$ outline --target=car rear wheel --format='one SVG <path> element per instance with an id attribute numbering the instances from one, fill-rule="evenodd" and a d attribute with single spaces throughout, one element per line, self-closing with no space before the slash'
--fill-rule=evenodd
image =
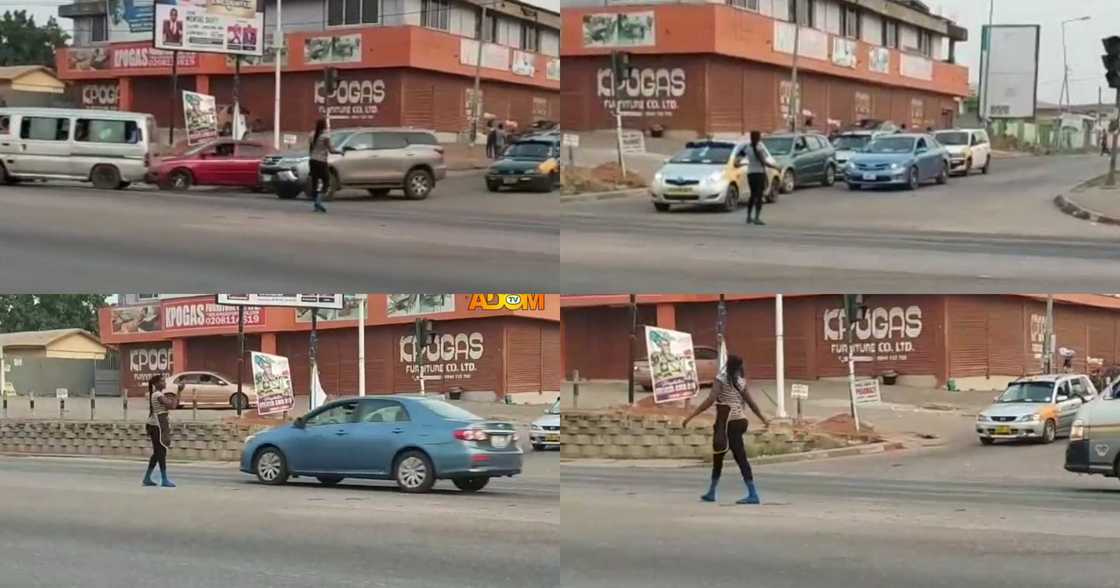
<path id="1" fill-rule="evenodd" d="M 407 493 L 425 493 L 431 490 L 436 481 L 434 467 L 427 455 L 419 451 L 412 450 L 404 453 L 398 457 L 394 467 L 394 478 L 400 490 Z"/>
<path id="2" fill-rule="evenodd" d="M 985 164 L 981 169 L 982 174 L 988 174 L 989 172 L 990 167 L 991 163 L 991 155 L 988 155 L 988 157 L 986 161 L 985 160 Z"/>
<path id="3" fill-rule="evenodd" d="M 457 478 L 453 480 L 454 485 L 462 491 L 466 493 L 470 493 L 477 492 L 485 488 L 489 481 L 490 477 L 473 477 L 471 478 Z"/>
<path id="4" fill-rule="evenodd" d="M 796 178 L 793 170 L 786 170 L 782 176 L 781 192 L 785 194 L 792 193 L 796 187 Z"/>
<path id="5" fill-rule="evenodd" d="M 936 180 L 938 184 L 943 185 L 948 182 L 948 164 L 943 162 L 941 170 Z"/>
<path id="6" fill-rule="evenodd" d="M 167 188 L 176 191 L 186 191 L 190 189 L 193 184 L 193 178 L 190 172 L 183 170 L 177 170 L 168 175 Z"/>
<path id="7" fill-rule="evenodd" d="M 340 476 L 320 476 L 316 478 L 320 483 L 326 486 L 334 486 L 340 483 L 344 478 Z"/>
<path id="8" fill-rule="evenodd" d="M 993 445 L 994 441 L 994 439 L 989 437 L 979 437 L 980 441 L 983 445 L 988 446 Z"/>
<path id="9" fill-rule="evenodd" d="M 1056 423 L 1052 420 L 1048 420 L 1045 425 L 1041 442 L 1044 444 L 1050 444 L 1054 442 L 1056 438 Z"/>
<path id="10" fill-rule="evenodd" d="M 265 484 L 274 485 L 280 485 L 285 483 L 289 476 L 284 455 L 277 448 L 269 447 L 260 451 L 257 455 L 255 460 L 253 469 L 259 481 Z"/>
<path id="11" fill-rule="evenodd" d="M 730 184 L 727 190 L 727 194 L 726 194 L 723 207 L 726 212 L 733 212 L 737 210 L 739 206 L 739 192 L 738 187 L 734 184 Z"/>
<path id="12" fill-rule="evenodd" d="M 546 447 L 542 444 L 538 443 L 534 443 L 532 446 L 535 451 L 543 451 Z"/>
<path id="13" fill-rule="evenodd" d="M 654 206 L 657 212 L 668 212 L 670 209 L 670 205 L 666 203 L 662 203 L 654 202 Z"/>
<path id="14" fill-rule="evenodd" d="M 917 190 L 920 186 L 920 178 L 919 171 L 917 167 L 913 167 L 910 171 L 907 187 L 910 190 Z"/>
<path id="15" fill-rule="evenodd" d="M 232 409 L 243 410 L 249 408 L 249 404 L 248 397 L 242 393 L 235 393 L 230 398 L 229 402 Z"/>
<path id="16" fill-rule="evenodd" d="M 423 169 L 414 169 L 407 174 L 405 178 L 405 194 L 409 199 L 416 200 L 421 200 L 427 198 L 434 186 L 434 180 L 431 174 Z"/>
<path id="17" fill-rule="evenodd" d="M 91 172 L 91 181 L 94 187 L 103 190 L 110 190 L 117 189 L 122 180 L 119 170 L 115 166 L 109 165 L 97 165 Z"/>

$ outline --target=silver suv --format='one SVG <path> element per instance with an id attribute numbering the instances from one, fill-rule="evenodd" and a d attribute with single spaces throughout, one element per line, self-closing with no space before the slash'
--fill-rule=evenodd
<path id="1" fill-rule="evenodd" d="M 330 134 L 331 152 L 328 159 L 331 176 L 331 186 L 324 198 L 329 200 L 341 189 L 365 189 L 373 196 L 383 196 L 395 189 L 401 189 L 408 199 L 425 199 L 439 181 L 447 177 L 443 150 L 433 132 L 407 128 L 351 128 L 336 131 Z M 292 198 L 301 192 L 309 193 L 308 154 L 304 151 L 266 158 L 261 165 L 261 184 L 272 187 L 280 198 Z"/>

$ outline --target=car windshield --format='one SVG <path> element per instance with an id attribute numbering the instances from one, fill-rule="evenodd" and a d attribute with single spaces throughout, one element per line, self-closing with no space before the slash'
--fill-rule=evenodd
<path id="1" fill-rule="evenodd" d="M 999 403 L 1049 403 L 1053 390 L 1053 383 L 1049 382 L 1024 382 L 1010 384 L 1007 389 L 999 398 Z"/>
<path id="2" fill-rule="evenodd" d="M 546 159 L 552 156 L 552 145 L 542 142 L 523 142 L 513 144 L 505 153 L 506 157 L 518 159 L 530 159 L 537 160 Z"/>
<path id="3" fill-rule="evenodd" d="M 671 159 L 669 163 L 684 164 L 720 164 L 728 162 L 735 146 L 728 143 L 691 143 L 683 150 L 679 152 Z"/>
<path id="4" fill-rule="evenodd" d="M 934 136 L 941 144 L 952 146 L 961 146 L 969 144 L 969 137 L 968 133 L 962 132 L 953 132 L 949 133 L 939 133 Z"/>
<path id="5" fill-rule="evenodd" d="M 328 137 L 331 149 L 336 150 L 340 149 L 342 145 L 353 133 L 351 132 L 333 132 Z"/>
<path id="6" fill-rule="evenodd" d="M 900 154 L 911 153 L 914 149 L 915 139 L 908 137 L 888 137 L 877 139 L 869 144 L 865 151 L 869 153 L 890 154 Z"/>
<path id="7" fill-rule="evenodd" d="M 444 401 L 432 399 L 422 399 L 418 402 L 423 406 L 442 418 L 449 420 L 469 420 L 474 421 L 483 420 L 482 417 Z"/>
<path id="8" fill-rule="evenodd" d="M 554 403 L 546 412 L 546 414 L 555 415 L 559 415 L 560 411 L 559 398 Z"/>
<path id="9" fill-rule="evenodd" d="M 842 135 L 833 139 L 833 146 L 838 150 L 853 150 L 862 148 L 870 142 L 870 136 L 864 135 Z"/>
<path id="10" fill-rule="evenodd" d="M 773 155 L 785 155 L 790 153 L 793 145 L 793 137 L 769 137 L 762 140 L 763 143 L 769 152 Z"/>

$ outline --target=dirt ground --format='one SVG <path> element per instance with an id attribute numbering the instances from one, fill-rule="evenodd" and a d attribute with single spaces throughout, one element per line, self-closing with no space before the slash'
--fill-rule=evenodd
<path id="1" fill-rule="evenodd" d="M 562 175 L 562 185 L 565 193 L 579 193 L 600 192 L 614 190 L 621 188 L 641 188 L 647 185 L 644 178 L 630 171 L 623 177 L 617 163 L 610 162 L 591 168 L 572 166 L 564 168 Z"/>

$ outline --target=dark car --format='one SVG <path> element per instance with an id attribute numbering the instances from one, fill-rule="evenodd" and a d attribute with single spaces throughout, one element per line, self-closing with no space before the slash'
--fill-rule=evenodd
<path id="1" fill-rule="evenodd" d="M 551 192 L 560 185 L 560 142 L 553 140 L 533 139 L 516 142 L 510 145 L 499 160 L 490 166 L 485 179 L 488 190 L 494 193 L 503 187 L 512 188 L 529 188 L 544 192 Z"/>
<path id="2" fill-rule="evenodd" d="M 788 194 L 800 186 L 816 183 L 831 187 L 835 182 L 838 171 L 834 160 L 835 150 L 826 137 L 817 133 L 783 133 L 769 135 L 763 138 L 764 145 L 777 162 L 782 171 L 781 191 Z"/>
<path id="3" fill-rule="evenodd" d="M 263 144 L 252 142 L 240 142 L 229 139 L 222 139 L 189 149 L 181 154 L 163 158 L 153 164 L 148 176 L 148 182 L 158 185 L 161 189 L 183 191 L 197 185 L 240 187 L 254 189 L 260 189 L 259 170 L 262 158 L 270 151 Z"/>

